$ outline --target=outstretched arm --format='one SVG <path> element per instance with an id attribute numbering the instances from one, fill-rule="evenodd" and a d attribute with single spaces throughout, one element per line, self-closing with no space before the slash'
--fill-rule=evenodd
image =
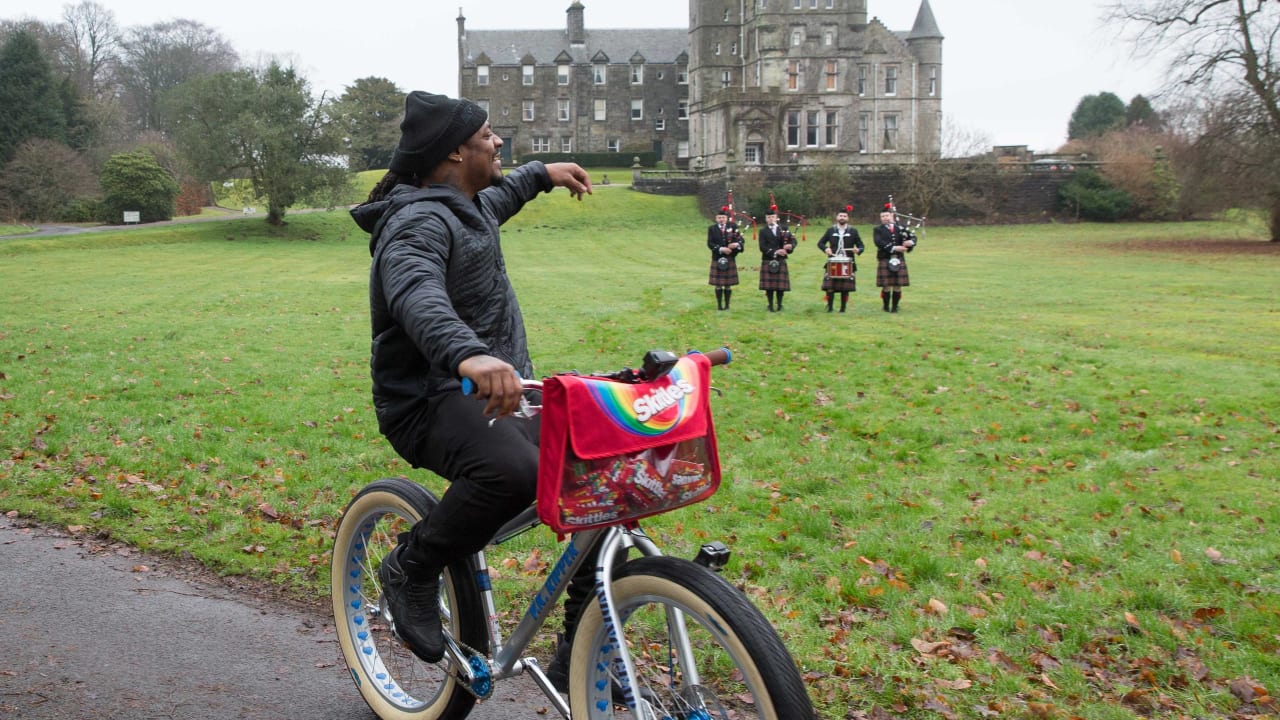
<path id="1" fill-rule="evenodd" d="M 545 166 L 553 186 L 568 188 L 572 195 L 581 201 L 584 195 L 592 193 L 591 181 L 588 173 L 576 163 L 550 163 Z"/>

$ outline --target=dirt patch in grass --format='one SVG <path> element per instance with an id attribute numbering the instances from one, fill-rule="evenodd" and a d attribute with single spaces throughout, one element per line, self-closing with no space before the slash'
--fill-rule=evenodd
<path id="1" fill-rule="evenodd" d="M 1232 239 L 1206 239 L 1175 239 L 1159 240 L 1151 239 L 1123 241 L 1108 245 L 1112 250 L 1120 252 L 1140 252 L 1215 255 L 1280 255 L 1280 243 L 1260 240 Z"/>

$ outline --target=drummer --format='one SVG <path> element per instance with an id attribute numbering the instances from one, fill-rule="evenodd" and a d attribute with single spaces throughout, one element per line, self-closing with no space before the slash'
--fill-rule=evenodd
<path id="1" fill-rule="evenodd" d="M 838 292 L 840 296 L 840 313 L 846 312 L 849 293 L 855 291 L 856 256 L 864 253 L 864 245 L 856 228 L 849 225 L 849 217 L 853 210 L 853 205 L 847 205 L 837 211 L 834 225 L 828 228 L 817 244 L 819 250 L 825 252 L 828 259 L 821 287 L 825 294 L 827 312 L 833 312 L 834 295 Z"/>

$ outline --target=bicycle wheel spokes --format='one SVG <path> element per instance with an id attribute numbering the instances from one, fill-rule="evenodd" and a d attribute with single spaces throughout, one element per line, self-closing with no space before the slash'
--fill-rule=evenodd
<path id="1" fill-rule="evenodd" d="M 722 632 L 713 629 L 716 623 L 705 624 L 709 618 L 682 606 L 685 627 L 692 647 L 691 661 L 682 659 L 669 630 L 667 616 L 672 606 L 669 598 L 640 597 L 631 599 L 633 606 L 626 612 L 623 635 L 633 660 L 642 699 L 649 703 L 658 718 L 671 718 L 675 720 L 729 719 L 748 720 L 759 717 L 755 709 L 754 690 L 746 680 L 740 666 L 753 664 L 750 657 L 742 655 L 745 651 L 726 645 Z M 621 663 L 614 652 L 609 674 L 614 678 Z"/>
<path id="2" fill-rule="evenodd" d="M 434 505 L 434 498 L 406 481 L 386 480 L 372 484 L 355 497 L 338 526 L 331 569 L 335 625 L 345 660 L 362 696 L 381 719 L 413 718 L 427 720 L 438 717 L 461 716 L 476 699 L 460 687 L 444 662 L 432 664 L 422 662 L 391 632 L 391 623 L 384 606 L 378 571 L 384 558 L 394 549 L 399 534 L 406 531 Z M 456 614 L 460 593 L 470 592 L 470 584 L 460 590 L 451 573 L 446 570 L 441 583 L 442 618 L 447 629 L 459 630 Z M 473 630 L 461 634 L 475 641 Z"/>
<path id="3" fill-rule="evenodd" d="M 612 595 L 622 625 L 616 637 L 609 634 L 597 605 L 583 616 L 575 643 L 572 664 L 574 677 L 583 677 L 581 686 L 571 683 L 570 700 L 575 719 L 581 715 L 594 719 L 635 718 L 639 720 L 776 720 L 783 718 L 812 718 L 812 708 L 793 662 L 768 622 L 736 589 L 711 572 L 692 563 L 671 558 L 643 558 L 626 564 L 615 578 Z M 616 682 L 623 664 L 619 652 L 628 651 L 635 672 L 640 712 L 635 714 L 613 703 L 611 685 Z M 682 643 L 678 629 L 682 624 L 689 643 Z M 683 623 L 672 620 L 683 615 Z"/>

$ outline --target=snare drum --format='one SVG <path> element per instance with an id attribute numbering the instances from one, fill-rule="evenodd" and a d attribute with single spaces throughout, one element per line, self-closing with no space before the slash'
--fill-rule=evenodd
<path id="1" fill-rule="evenodd" d="M 848 256 L 836 255 L 828 258 L 827 270 L 828 276 L 832 278 L 852 278 L 852 261 Z"/>

